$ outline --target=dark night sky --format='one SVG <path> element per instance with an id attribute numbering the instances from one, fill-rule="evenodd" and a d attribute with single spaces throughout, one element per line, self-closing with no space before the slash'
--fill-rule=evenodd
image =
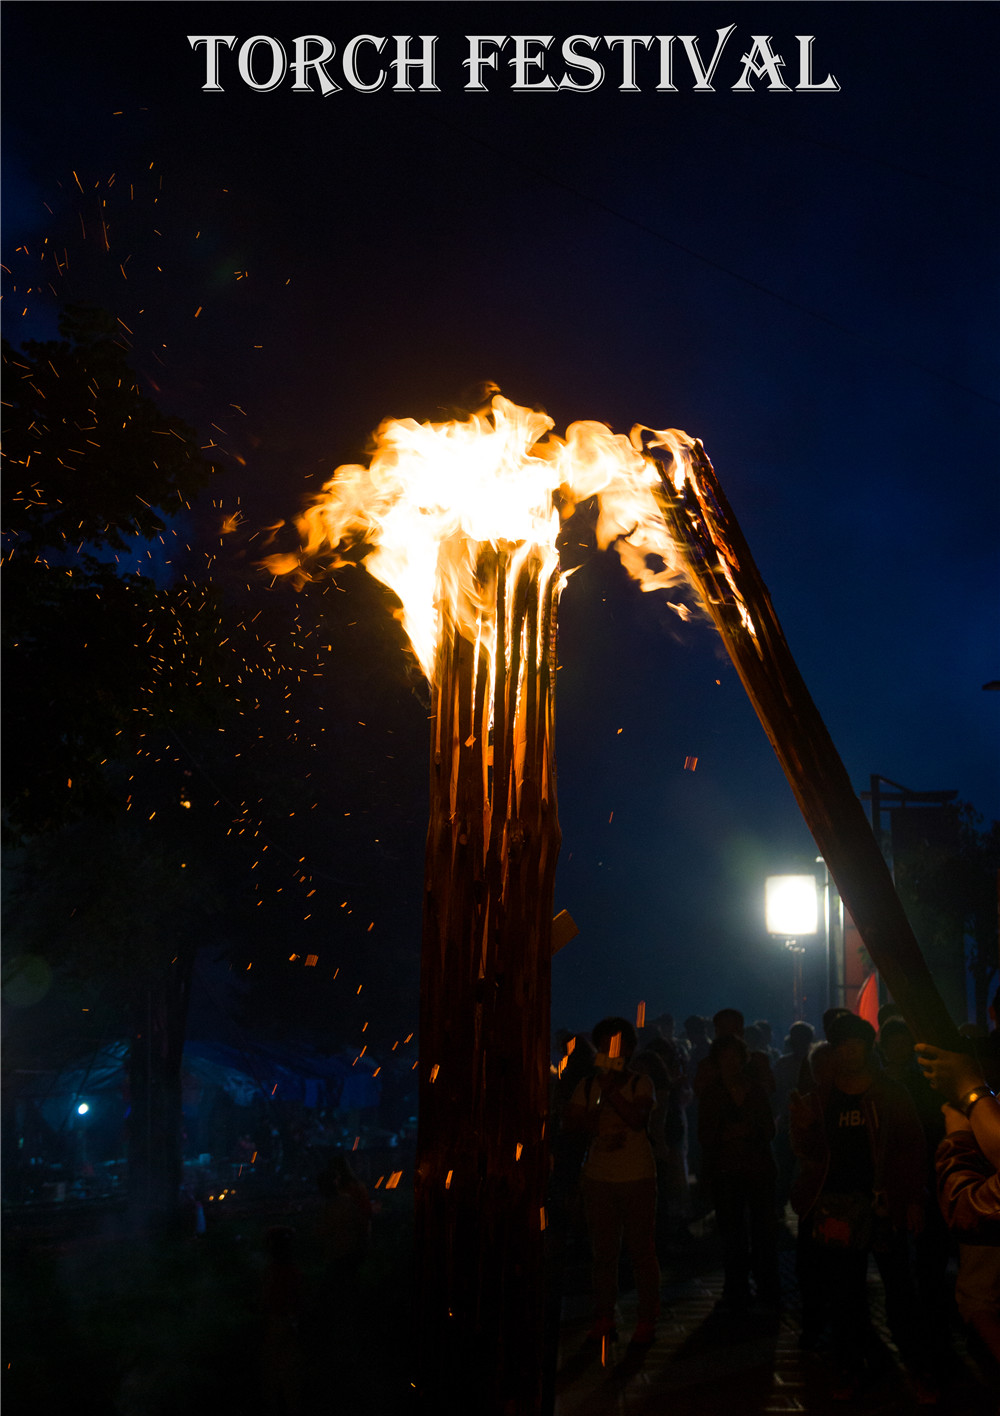
<path id="1" fill-rule="evenodd" d="M 69 249 L 63 293 L 103 298 L 132 330 L 135 364 L 164 406 L 222 444 L 227 469 L 216 496 L 256 526 L 296 513 L 307 490 L 360 451 L 368 431 L 388 414 L 427 416 L 485 377 L 516 401 L 545 406 L 560 431 L 575 418 L 680 427 L 703 440 L 753 550 L 798 663 L 858 791 L 875 771 L 917 790 L 955 789 L 989 818 L 1000 814 L 996 720 L 1000 697 L 980 687 L 997 676 L 997 197 L 996 6 L 973 4 L 416 4 L 400 5 L 7 4 L 4 8 L 4 258 L 17 290 L 4 301 L 10 340 L 53 333 L 53 302 L 34 263 L 46 234 Z M 582 933 L 554 962 L 553 1023 L 588 1027 L 603 1011 L 708 1012 L 731 1002 L 788 1027 L 789 964 L 763 930 L 763 875 L 810 865 L 816 852 L 761 728 L 709 628 L 681 625 L 651 596 L 640 596 L 611 563 L 592 561 L 573 578 L 562 600 L 558 724 L 562 853 L 555 905 L 574 914 Z M 252 93 L 225 59 L 223 93 L 203 94 L 204 62 L 186 43 L 189 32 L 298 36 L 412 33 L 439 35 L 438 93 Z M 698 34 L 703 55 L 735 23 L 711 93 L 697 93 L 679 52 L 676 93 L 656 93 L 656 65 L 640 63 L 641 93 L 620 93 L 613 61 L 599 92 L 515 94 L 503 63 L 485 94 L 464 93 L 463 33 Z M 815 34 L 815 78 L 836 75 L 839 93 L 731 92 L 754 34 L 768 34 L 796 83 L 799 34 Z M 114 258 L 79 240 L 79 210 L 96 213 L 100 182 Z"/>

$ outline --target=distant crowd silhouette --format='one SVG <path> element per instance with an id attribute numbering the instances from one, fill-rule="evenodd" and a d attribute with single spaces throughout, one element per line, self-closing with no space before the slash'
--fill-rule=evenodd
<path id="1" fill-rule="evenodd" d="M 617 1338 L 619 1263 L 623 1242 L 631 1263 L 638 1315 L 628 1348 L 638 1356 L 655 1341 L 662 1275 L 698 1234 L 715 1231 L 725 1279 L 715 1316 L 731 1323 L 776 1319 L 783 1309 L 798 1313 L 802 1347 L 826 1354 L 832 1398 L 849 1403 L 896 1364 L 869 1313 L 868 1263 L 874 1259 L 885 1294 L 885 1320 L 906 1381 L 917 1404 L 937 1405 L 955 1370 L 957 1338 L 989 1381 L 1000 1376 L 1000 1109 L 992 1088 L 1000 1083 L 1000 1032 L 980 1036 L 966 1024 L 969 1053 L 951 1053 L 920 1043 L 891 1002 L 881 1009 L 877 1028 L 845 1007 L 826 1010 L 820 1035 L 804 1020 L 793 1023 L 779 1052 L 767 1020 L 748 1023 L 736 1007 L 686 1018 L 679 1034 L 669 1012 L 637 1027 L 625 1017 L 605 1016 L 588 1033 L 557 1032 L 550 1101 L 551 1173 L 549 1209 L 559 1242 L 568 1250 L 585 1234 L 590 1244 L 593 1302 L 589 1344 Z M 794 1282 L 781 1276 L 780 1250 L 794 1251 Z M 1000 990 L 989 1012 L 996 1024 Z"/>
<path id="2" fill-rule="evenodd" d="M 969 1052 L 949 1053 L 916 1040 L 891 1003 L 881 1009 L 878 1029 L 844 1007 L 823 1014 L 820 1036 L 809 1022 L 794 1022 L 778 1051 L 767 1020 L 750 1022 L 734 1007 L 686 1018 L 679 1032 L 668 1012 L 639 1027 L 621 1015 L 601 1018 L 588 1034 L 559 1031 L 551 1070 L 549 1219 L 550 1243 L 566 1252 L 588 1245 L 594 1310 L 586 1343 L 603 1344 L 618 1337 L 620 1257 L 627 1250 L 636 1297 L 636 1318 L 627 1349 L 638 1363 L 656 1339 L 663 1279 L 702 1243 L 717 1244 L 724 1281 L 715 1313 L 725 1342 L 789 1313 L 798 1319 L 801 1345 L 829 1363 L 829 1396 L 848 1403 L 897 1372 L 919 1404 L 936 1405 L 957 1371 L 957 1342 L 989 1383 L 1000 1378 L 1000 1106 L 1000 1032 L 968 1037 Z M 325 1331 L 355 1332 L 376 1208 L 344 1149 L 327 1150 L 316 1180 L 319 1208 L 303 1234 L 281 1224 L 268 1230 L 260 1301 L 262 1394 L 266 1410 L 290 1416 L 304 1409 L 308 1354 Z M 880 1273 L 890 1348 L 869 1311 L 869 1263 Z M 306 1282 L 296 1256 L 303 1245 L 322 1272 Z"/>

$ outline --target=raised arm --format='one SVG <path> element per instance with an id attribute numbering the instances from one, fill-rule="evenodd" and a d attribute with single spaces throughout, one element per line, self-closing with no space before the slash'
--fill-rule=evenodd
<path id="1" fill-rule="evenodd" d="M 982 1152 L 995 1170 L 1000 1169 L 1000 1104 L 985 1082 L 981 1068 L 974 1058 L 964 1053 L 947 1051 L 925 1043 L 916 1043 L 915 1048 L 919 1063 L 932 1088 L 942 1094 L 947 1104 L 943 1109 L 949 1135 L 961 1130 L 970 1130 Z"/>

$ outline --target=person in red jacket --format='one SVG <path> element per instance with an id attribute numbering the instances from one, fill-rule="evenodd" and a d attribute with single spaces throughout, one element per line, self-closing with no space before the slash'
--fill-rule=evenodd
<path id="1" fill-rule="evenodd" d="M 850 1013 L 830 1021 L 831 1075 L 815 1092 L 790 1097 L 791 1140 L 801 1168 L 792 1189 L 792 1204 L 806 1230 L 805 1258 L 830 1296 L 835 1375 L 831 1395 L 840 1400 L 852 1400 L 868 1366 L 876 1365 L 880 1353 L 868 1312 L 866 1279 L 869 1253 L 875 1257 L 885 1289 L 886 1315 L 892 1336 L 912 1376 L 921 1402 L 934 1399 L 936 1383 L 925 1367 L 926 1341 L 910 1269 L 908 1233 L 919 1231 L 924 1211 L 925 1145 L 919 1118 L 906 1090 L 880 1073 L 875 1057 L 875 1031 L 866 1021 Z"/>
<path id="2" fill-rule="evenodd" d="M 959 1268 L 954 1297 L 961 1317 L 977 1333 L 996 1363 L 1000 1364 L 1000 1116 L 1000 1102 L 986 1082 L 981 1064 L 973 1057 L 918 1042 L 915 1048 L 920 1065 L 932 1087 L 946 1099 L 942 1108 L 946 1130 L 935 1157 L 939 1206 L 950 1232 L 959 1240 Z"/>
<path id="3" fill-rule="evenodd" d="M 964 1124 L 960 1112 L 950 1119 L 949 1131 L 939 1145 L 936 1160 L 938 1191 L 941 1209 L 950 1232 L 964 1242 L 979 1245 L 1000 1246 L 1000 1175 L 981 1150 L 971 1126 Z"/>

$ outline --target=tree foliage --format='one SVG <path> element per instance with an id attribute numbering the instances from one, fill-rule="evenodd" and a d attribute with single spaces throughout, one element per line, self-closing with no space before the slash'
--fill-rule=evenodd
<path id="1" fill-rule="evenodd" d="M 187 507 L 214 471 L 188 428 L 162 412 L 141 392 L 111 316 L 75 308 L 61 322 L 62 341 L 2 347 L 5 380 L 3 514 L 5 611 L 3 633 L 7 759 L 3 783 L 4 839 L 22 846 L 8 916 L 15 942 L 60 969 L 100 978 L 130 1036 L 130 1190 L 133 1201 L 147 1213 L 171 1208 L 180 1178 L 180 1069 L 195 956 L 207 934 L 212 902 L 210 853 L 206 872 L 189 869 L 191 834 L 180 822 L 186 804 L 172 763 L 169 770 L 143 746 L 151 730 L 175 725 L 184 732 L 209 720 L 223 695 L 221 614 L 215 592 L 171 575 L 171 586 L 122 569 L 119 558 L 165 532 L 168 518 Z"/>
<path id="2" fill-rule="evenodd" d="M 998 874 L 1000 870 L 1000 822 L 995 821 L 984 827 L 982 815 L 969 803 L 960 803 L 954 808 L 956 832 L 953 845 L 927 843 L 907 851 L 904 858 L 895 861 L 896 884 L 919 938 L 931 947 L 946 950 L 953 943 L 960 948 L 970 944 L 969 964 L 975 983 L 978 1022 L 985 1024 L 988 987 L 998 968 Z"/>
<path id="3" fill-rule="evenodd" d="M 349 594 L 331 581 L 297 596 L 250 573 L 260 549 L 227 524 L 227 556 L 214 585 L 195 584 L 173 571 L 169 587 L 123 568 L 167 523 L 172 509 L 184 507 L 212 472 L 182 424 L 163 418 L 138 390 L 106 318 L 73 316 L 63 324 L 64 342 L 3 351 L 8 364 L 3 641 L 8 756 L 3 786 L 5 832 L 21 848 L 11 854 L 6 946 L 73 988 L 93 989 L 115 1030 L 130 1037 L 130 1173 L 137 1202 L 148 1210 L 168 1208 L 179 1175 L 180 1065 L 198 950 L 228 956 L 249 999 L 246 1021 L 270 1031 L 364 1045 L 412 1034 L 422 835 L 426 820 L 426 709 L 413 696 L 408 666 L 379 589 L 361 575 Z M 199 507 L 190 520 L 194 543 L 212 524 Z M 413 890 L 385 889 L 409 871 Z M 380 1008 L 370 983 L 387 977 Z"/>
<path id="4" fill-rule="evenodd" d="M 28 342 L 16 351 L 3 341 L 4 417 L 3 529 L 9 552 L 23 559 L 54 552 L 60 554 L 86 547 L 124 551 L 133 537 L 150 539 L 164 531 L 165 518 L 189 505 L 191 498 L 206 485 L 214 468 L 200 453 L 192 431 L 177 419 L 165 415 L 141 392 L 129 364 L 116 321 L 102 311 L 71 306 L 60 323 L 62 341 Z"/>
<path id="5" fill-rule="evenodd" d="M 2 646 L 5 686 L 4 718 L 7 752 L 3 791 L 5 839 L 20 842 L 108 805 L 108 766 L 133 756 L 136 736 L 158 721 L 203 716 L 210 703 L 211 664 L 221 638 L 217 605 L 211 589 L 182 582 L 164 590 L 149 576 L 121 573 L 116 554 L 165 530 L 165 517 L 187 505 L 214 470 L 182 423 L 162 415 L 137 385 L 109 316 L 75 308 L 62 321 L 62 342 L 29 343 L 16 352 L 5 343 L 3 522 L 5 603 Z"/>

